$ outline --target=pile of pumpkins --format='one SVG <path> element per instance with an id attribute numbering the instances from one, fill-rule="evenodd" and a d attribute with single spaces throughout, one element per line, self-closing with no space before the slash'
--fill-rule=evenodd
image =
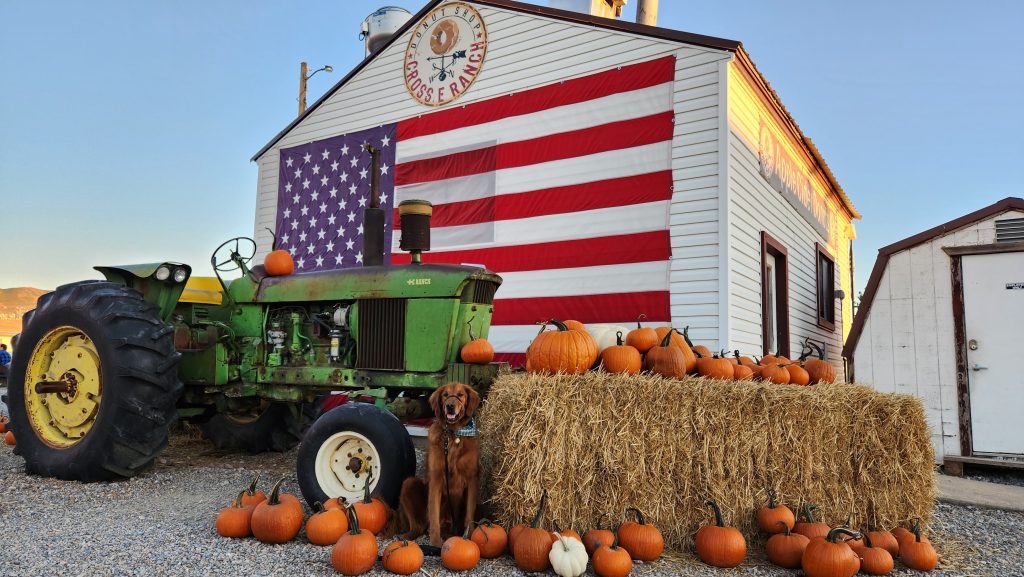
<path id="1" fill-rule="evenodd" d="M 894 558 L 899 556 L 908 568 L 920 571 L 932 571 L 938 564 L 937 554 L 927 538 L 921 532 L 919 519 L 908 529 L 899 527 L 890 532 L 869 525 L 863 533 L 852 531 L 849 520 L 846 524 L 835 527 L 817 521 L 814 516 L 815 505 L 805 503 L 802 509 L 804 520 L 798 520 L 791 509 L 785 505 L 776 502 L 774 492 L 769 489 L 769 502 L 754 513 L 759 529 L 772 536 L 766 541 L 765 552 L 768 560 L 776 566 L 793 569 L 801 568 L 807 577 L 851 577 L 860 571 L 872 575 L 889 575 L 894 567 Z M 716 502 L 710 500 L 705 503 L 713 508 L 716 524 L 701 527 L 695 535 L 695 548 L 702 562 L 715 567 L 730 568 L 738 566 L 745 560 L 747 549 L 745 539 L 738 529 L 725 525 L 722 513 Z"/>
<path id="2" fill-rule="evenodd" d="M 589 328 L 580 322 L 552 320 L 543 323 L 540 331 L 526 350 L 526 368 L 527 372 L 581 374 L 597 366 L 608 372 L 634 374 L 645 371 L 676 379 L 692 374 L 714 379 L 747 381 L 760 380 L 771 383 L 804 385 L 836 382 L 835 368 L 825 359 L 824 351 L 809 339 L 804 341 L 804 349 L 799 359 L 792 360 L 780 355 L 767 355 L 759 359 L 743 356 L 737 350 L 730 356 L 725 353 L 713 354 L 706 346 L 693 344 L 688 335 L 688 327 L 681 332 L 669 326 L 655 327 L 642 327 L 644 316 L 640 315 L 635 329 L 612 325 L 593 325 Z M 808 358 L 816 352 L 818 358 Z M 552 325 L 556 330 L 545 330 Z"/>
<path id="3" fill-rule="evenodd" d="M 510 553 L 521 570 L 533 573 L 551 569 L 560 577 L 578 577 L 585 573 L 589 562 L 598 577 L 625 577 L 631 573 L 634 560 L 653 561 L 660 557 L 664 549 L 664 541 L 660 531 L 646 521 L 641 511 L 631 508 L 625 512 L 635 514 L 636 521 L 623 522 L 615 532 L 597 527 L 582 535 L 570 529 L 551 531 L 539 527 L 548 498 L 545 491 L 532 523 L 516 525 L 507 531 L 497 523 L 484 519 L 467 528 L 463 536 L 451 536 L 439 550 L 400 538 L 388 544 L 379 557 L 383 570 L 400 575 L 410 575 L 422 569 L 425 550 L 439 555 L 443 566 L 452 571 L 475 569 L 481 558 L 490 559 Z M 232 538 L 254 537 L 263 543 L 278 544 L 295 540 L 304 524 L 307 540 L 314 545 L 332 545 L 331 564 L 338 573 L 351 576 L 361 575 L 370 571 L 378 560 L 378 535 L 387 525 L 389 511 L 384 503 L 366 493 L 364 498 L 350 505 L 336 498 L 315 506 L 315 511 L 307 520 L 297 496 L 281 492 L 282 479 L 275 484 L 269 496 L 257 489 L 258 475 L 249 487 L 241 492 L 231 505 L 221 510 L 216 519 L 216 531 L 222 536 Z"/>

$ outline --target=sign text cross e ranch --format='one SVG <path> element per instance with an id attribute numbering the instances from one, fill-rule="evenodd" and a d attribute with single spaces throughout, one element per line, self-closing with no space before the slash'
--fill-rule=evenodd
<path id="1" fill-rule="evenodd" d="M 417 101 L 430 106 L 440 106 L 456 100 L 470 87 L 482 69 L 487 47 L 487 34 L 483 19 L 474 7 L 458 2 L 439 6 L 424 17 L 414 29 L 405 54 L 404 67 L 405 82 L 409 92 Z"/>

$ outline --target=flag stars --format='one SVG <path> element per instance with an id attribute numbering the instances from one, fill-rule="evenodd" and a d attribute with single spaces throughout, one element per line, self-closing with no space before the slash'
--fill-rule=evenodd
<path id="1" fill-rule="evenodd" d="M 340 253 L 339 253 L 335 255 L 335 264 L 337 265 L 341 265 L 342 263 L 342 257 Z"/>
<path id="2" fill-rule="evenodd" d="M 297 230 L 298 226 L 298 221 L 296 220 L 292 220 L 291 225 L 291 229 L 293 230 Z"/>
<path id="3" fill-rule="evenodd" d="M 350 162 L 351 167 L 355 167 L 357 166 L 359 161 L 358 158 L 359 157 L 354 156 L 353 157 Z"/>
<path id="4" fill-rule="evenodd" d="M 329 150 L 325 149 L 324 149 L 321 156 L 323 160 L 327 160 L 328 159 L 330 154 Z"/>
<path id="5" fill-rule="evenodd" d="M 357 227 L 357 231 L 359 235 L 362 235 L 364 231 L 363 229 L 363 225 L 361 224 Z"/>
<path id="6" fill-rule="evenodd" d="M 289 235 L 286 233 L 282 235 L 281 239 L 282 243 L 286 244 L 289 243 Z"/>
<path id="7" fill-rule="evenodd" d="M 320 213 L 325 213 L 327 208 L 327 204 L 325 203 L 321 203 L 320 207 L 319 205 L 320 211 Z"/>
<path id="8" fill-rule="evenodd" d="M 360 174 L 361 179 L 366 179 L 368 172 L 368 171 L 365 167 L 361 169 Z"/>
<path id="9" fill-rule="evenodd" d="M 311 228 L 315 228 L 316 226 L 317 220 L 315 217 L 311 217 L 309 221 L 309 227 Z"/>
<path id="10" fill-rule="evenodd" d="M 286 193 L 290 193 L 292 189 L 292 183 L 289 182 L 285 184 L 285 191 Z"/>
<path id="11" fill-rule="evenodd" d="M 315 260 L 316 264 L 318 268 L 322 266 L 323 264 L 323 260 L 324 260 L 322 256 L 317 256 Z"/>
<path id="12" fill-rule="evenodd" d="M 382 205 L 387 203 L 388 195 L 386 194 L 381 194 L 380 197 L 380 202 Z"/>
<path id="13" fill-rule="evenodd" d="M 300 196 L 297 192 L 293 197 L 293 204 L 297 204 L 300 200 L 301 197 Z"/>
<path id="14" fill-rule="evenodd" d="M 347 206 L 347 202 L 345 199 L 341 199 L 340 204 L 340 209 L 345 209 Z"/>
<path id="15" fill-rule="evenodd" d="M 354 247 L 354 240 L 350 239 L 346 241 L 346 249 L 351 251 Z"/>
<path id="16" fill-rule="evenodd" d="M 296 262 L 298 268 L 304 268 L 305 262 L 304 258 L 298 258 Z"/>
<path id="17" fill-rule="evenodd" d="M 361 252 L 357 252 L 356 257 L 356 262 L 358 263 L 362 263 L 363 261 L 363 256 Z"/>
<path id="18" fill-rule="evenodd" d="M 304 189 L 308 189 L 309 187 L 310 181 L 307 179 L 306 179 L 302 182 L 303 188 Z"/>
<path id="19" fill-rule="evenodd" d="M 339 164 L 337 160 L 336 160 L 334 161 L 333 161 L 331 165 L 330 164 L 332 171 L 336 172 L 338 169 Z"/>
<path id="20" fill-rule="evenodd" d="M 350 211 L 347 216 L 348 218 L 348 222 L 354 222 L 355 220 L 356 215 L 355 212 Z"/>
<path id="21" fill-rule="evenodd" d="M 329 190 L 329 194 L 331 198 L 336 198 L 337 196 L 337 187 L 333 187 Z"/>
<path id="22" fill-rule="evenodd" d="M 315 175 L 319 174 L 320 168 L 318 164 L 315 164 L 312 169 L 312 173 Z"/>
<path id="23" fill-rule="evenodd" d="M 283 212 L 283 215 L 285 219 L 286 219 L 290 218 L 290 214 L 291 214 L 290 208 L 286 208 Z"/>
<path id="24" fill-rule="evenodd" d="M 342 172 L 341 174 L 340 181 L 343 182 L 347 182 L 348 178 L 348 173 L 346 172 Z"/>
<path id="25" fill-rule="evenodd" d="M 382 147 L 388 147 L 390 142 L 390 138 L 386 135 L 382 138 L 381 143 Z"/>
<path id="26" fill-rule="evenodd" d="M 343 156 L 347 156 L 348 155 L 348 151 L 349 149 L 347 143 L 343 145 L 344 146 L 340 149 L 341 151 Z"/>
<path id="27" fill-rule="evenodd" d="M 304 162 L 307 163 L 311 161 L 312 156 L 311 154 L 307 152 L 304 156 Z"/>
<path id="28" fill-rule="evenodd" d="M 300 243 L 304 243 L 306 241 L 307 235 L 305 232 L 301 232 L 299 236 L 300 242 Z"/>
<path id="29" fill-rule="evenodd" d="M 314 254 L 315 250 L 315 246 L 314 244 L 311 244 L 307 245 L 307 253 L 310 254 Z"/>
<path id="30" fill-rule="evenodd" d="M 326 248 L 327 252 L 333 252 L 334 245 L 333 241 L 328 241 L 327 245 L 326 243 Z M 322 230 L 320 234 L 323 234 Z M 322 235 L 321 238 L 323 238 Z"/>
<path id="31" fill-rule="evenodd" d="M 349 188 L 350 195 L 354 195 L 357 191 L 358 187 L 353 183 Z"/>
<path id="32" fill-rule="evenodd" d="M 324 240 L 326 232 L 322 229 L 320 229 L 317 234 L 319 240 Z"/>
<path id="33" fill-rule="evenodd" d="M 382 176 L 388 174 L 389 166 L 385 163 L 383 163 L 380 168 L 380 172 Z"/>
<path id="34" fill-rule="evenodd" d="M 319 193 L 318 191 L 313 191 L 311 194 L 311 199 L 314 201 L 318 199 Z"/>
<path id="35" fill-rule="evenodd" d="M 289 169 L 290 168 L 293 166 L 293 158 L 289 157 L 286 160 L 286 165 Z"/>
<path id="36" fill-rule="evenodd" d="M 325 176 L 321 178 L 321 186 L 326 186 L 328 182 L 328 177 Z"/>
<path id="37" fill-rule="evenodd" d="M 328 216 L 328 224 L 330 225 L 334 225 L 336 220 L 336 215 L 332 214 Z"/>
<path id="38" fill-rule="evenodd" d="M 294 178 L 296 179 L 300 178 L 302 173 L 301 168 L 297 168 L 294 172 Z"/>
<path id="39" fill-rule="evenodd" d="M 297 250 L 295 247 L 291 247 L 290 249 L 289 247 L 289 253 L 294 257 L 296 254 Z"/>
<path id="40" fill-rule="evenodd" d="M 301 209 L 300 213 L 301 211 L 302 216 L 307 216 L 309 211 L 308 207 L 304 205 Z"/>
<path id="41" fill-rule="evenodd" d="M 339 227 L 337 230 L 337 236 L 340 237 L 344 237 L 345 235 L 345 230 L 343 227 Z"/>
<path id="42" fill-rule="evenodd" d="M 360 207 L 365 207 L 368 199 L 364 196 L 360 197 L 358 202 Z"/>

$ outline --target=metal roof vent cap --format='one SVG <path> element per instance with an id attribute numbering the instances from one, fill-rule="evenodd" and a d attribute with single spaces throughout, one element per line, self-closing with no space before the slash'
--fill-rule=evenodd
<path id="1" fill-rule="evenodd" d="M 374 52 L 387 43 L 396 32 L 412 17 L 411 13 L 403 8 L 394 6 L 385 6 L 371 13 L 362 23 L 359 39 L 365 41 L 366 55 Z"/>

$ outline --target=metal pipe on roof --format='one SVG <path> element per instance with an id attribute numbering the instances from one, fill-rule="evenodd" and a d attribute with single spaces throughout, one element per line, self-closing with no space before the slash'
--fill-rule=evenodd
<path id="1" fill-rule="evenodd" d="M 656 26 L 657 24 L 658 0 L 638 0 L 637 5 L 637 10 L 636 23 L 652 26 Z"/>

